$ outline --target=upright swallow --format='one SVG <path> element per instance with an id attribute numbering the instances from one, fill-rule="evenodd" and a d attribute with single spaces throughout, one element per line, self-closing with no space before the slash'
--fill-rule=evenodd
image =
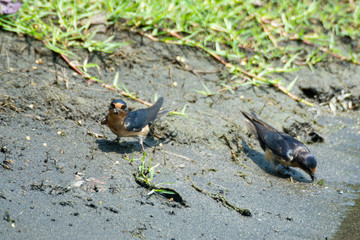
<path id="1" fill-rule="evenodd" d="M 122 100 L 113 100 L 110 105 L 108 114 L 101 122 L 102 125 L 107 125 L 112 132 L 117 136 L 116 140 L 118 140 L 122 137 L 138 137 L 143 152 L 144 151 L 143 140 L 148 134 L 150 130 L 150 126 L 159 114 L 167 113 L 167 111 L 159 112 L 160 109 L 163 103 L 163 97 L 160 97 L 152 106 L 144 109 L 139 109 L 135 111 L 128 111 L 126 103 Z"/>
<path id="2" fill-rule="evenodd" d="M 257 138 L 262 148 L 265 152 L 265 159 L 272 164 L 275 170 L 279 173 L 278 169 L 278 165 L 281 164 L 286 166 L 297 167 L 303 170 L 309 175 L 314 182 L 317 162 L 314 156 L 306 146 L 299 141 L 289 135 L 279 131 L 264 122 L 253 116 L 245 112 L 241 111 L 246 119 L 246 126 Z"/>

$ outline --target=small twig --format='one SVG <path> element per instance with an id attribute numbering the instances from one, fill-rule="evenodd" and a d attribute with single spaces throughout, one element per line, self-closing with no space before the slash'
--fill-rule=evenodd
<path id="1" fill-rule="evenodd" d="M 256 16 L 255 18 L 259 24 L 260 24 L 264 31 L 266 33 L 270 40 L 273 44 L 276 47 L 274 48 L 278 48 L 278 44 L 275 38 L 268 29 L 260 17 Z"/>
<path id="2" fill-rule="evenodd" d="M 82 71 L 72 62 L 62 53 L 59 53 L 60 55 L 70 67 L 74 70 L 80 75 L 83 77 L 86 77 Z M 45 40 L 43 40 L 43 42 L 45 45 L 49 45 L 49 43 Z"/>
<path id="3" fill-rule="evenodd" d="M 148 106 L 151 106 L 151 103 L 145 101 L 141 99 L 130 95 L 124 91 L 119 90 L 114 87 L 113 85 L 107 84 L 101 84 L 101 86 L 106 88 L 112 91 L 113 91 L 117 92 L 126 97 L 128 97 L 141 103 Z M 82 76 L 82 77 L 87 78 L 77 67 L 77 66 L 70 61 L 69 60 L 67 57 L 62 54 L 60 54 L 63 58 L 69 65 L 72 68 Z"/>
<path id="4" fill-rule="evenodd" d="M 234 68 L 235 66 L 231 63 L 230 63 L 225 60 L 220 56 L 195 43 L 191 41 L 190 43 L 195 46 L 203 50 L 217 60 L 222 63 L 225 67 L 230 68 Z M 266 79 L 259 77 L 248 72 L 238 67 L 236 69 L 242 73 L 252 78 L 267 82 L 268 82 Z M 181 35 L 174 31 L 165 29 L 169 34 L 175 37 L 185 41 L 185 42 L 189 42 L 191 40 L 185 39 L 181 36 Z"/>
<path id="5" fill-rule="evenodd" d="M 60 55 L 70 67 L 74 70 L 80 75 L 85 78 L 87 78 L 83 72 L 76 66 L 78 65 L 76 65 L 65 56 L 64 54 L 60 53 Z"/>
<path id="6" fill-rule="evenodd" d="M 125 92 L 117 89 L 112 85 L 106 84 L 101 84 L 101 86 L 113 91 L 117 92 L 126 97 L 128 97 L 141 103 L 145 105 L 150 106 L 151 104 L 139 98 L 132 96 Z M 78 66 L 68 59 L 69 58 L 64 55 L 65 54 L 59 53 L 60 55 L 69 66 L 80 75 L 84 78 L 87 79 L 92 82 L 98 82 L 93 80 L 92 79 L 81 71 L 78 67 Z M 44 44 L 48 44 L 47 41 L 43 40 Z"/>
<path id="7" fill-rule="evenodd" d="M 233 90 L 233 91 L 238 89 L 239 87 L 240 89 L 240 83 L 239 85 L 232 87 L 227 86 L 222 88 L 217 91 L 217 92 L 221 94 L 221 93 L 229 90 L 229 89 Z M 247 81 L 244 77 L 244 79 L 242 83 L 246 82 Z"/>
<path id="8" fill-rule="evenodd" d="M 187 157 L 183 155 L 177 154 L 170 151 L 164 149 L 164 150 L 161 151 L 170 155 L 176 156 L 177 157 L 182 158 L 190 162 L 196 163 L 194 162 L 197 162 L 193 159 Z"/>
<path id="9" fill-rule="evenodd" d="M 195 184 L 189 176 L 187 176 L 188 180 L 191 182 L 191 186 L 197 191 L 212 198 L 213 199 L 218 202 L 221 202 L 223 206 L 231 210 L 234 210 L 244 216 L 250 216 L 252 215 L 250 210 L 249 209 L 241 208 L 237 207 L 236 205 L 232 204 L 226 199 L 224 195 L 211 193 L 206 191 L 206 190 L 201 189 L 200 187 Z"/>
<path id="10" fill-rule="evenodd" d="M 193 74 L 199 78 L 202 79 L 204 79 L 204 77 L 203 77 L 196 72 L 192 69 L 189 67 L 174 66 L 177 68 L 181 70 L 187 71 Z"/>
<path id="11" fill-rule="evenodd" d="M 323 46 L 321 47 L 316 46 L 315 44 L 305 39 L 302 39 L 296 34 L 288 38 L 291 40 L 299 40 L 308 45 L 314 47 L 318 47 L 320 51 L 328 54 L 343 61 L 349 61 L 354 63 L 358 65 L 360 65 L 360 62 L 348 57 L 342 56 L 338 54 L 332 52 L 327 48 Z M 288 36 L 287 33 L 283 32 L 282 35 L 286 37 Z"/>
<path id="12" fill-rule="evenodd" d="M 273 86 L 274 86 L 284 93 L 286 94 L 293 99 L 299 102 L 303 103 L 312 107 L 315 107 L 315 104 L 312 103 L 300 98 L 288 91 L 285 87 L 278 84 L 273 84 Z"/>
<path id="13" fill-rule="evenodd" d="M 0 161 L 0 166 L 1 166 L 5 169 L 13 171 L 13 170 L 8 164 L 4 163 L 1 163 Z M 5 162 L 5 161 L 4 160 L 4 162 Z"/>
<path id="14" fill-rule="evenodd" d="M 146 37 L 154 41 L 159 41 L 159 39 L 151 34 L 149 34 L 144 32 L 138 31 L 140 32 L 136 32 L 139 33 L 141 35 Z"/>
<path id="15" fill-rule="evenodd" d="M 278 44 L 275 38 L 270 32 L 264 24 L 261 24 L 262 27 L 264 31 L 264 33 L 265 31 L 271 41 L 275 47 L 276 48 L 278 48 Z"/>
<path id="16" fill-rule="evenodd" d="M 151 106 L 152 104 L 141 99 L 128 94 L 128 93 L 125 92 L 117 89 L 112 85 L 108 84 L 101 84 L 101 86 L 106 88 L 112 91 L 113 91 L 117 92 L 126 97 L 128 97 L 141 103 L 148 106 Z"/>
<path id="17" fill-rule="evenodd" d="M 196 72 L 196 73 L 203 74 L 212 74 L 221 72 L 221 70 L 208 71 L 206 70 L 192 70 Z"/>
<path id="18" fill-rule="evenodd" d="M 105 138 L 105 136 L 101 134 L 96 133 L 88 129 L 87 130 L 88 135 L 93 136 L 96 138 Z"/>

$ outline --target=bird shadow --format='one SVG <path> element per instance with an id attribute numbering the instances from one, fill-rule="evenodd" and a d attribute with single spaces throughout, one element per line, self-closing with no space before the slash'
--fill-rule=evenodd
<path id="1" fill-rule="evenodd" d="M 282 178 L 287 178 L 291 177 L 295 180 L 299 182 L 301 182 L 310 183 L 311 181 L 306 178 L 302 173 L 297 171 L 292 168 L 288 168 L 288 169 L 280 164 L 282 166 L 279 166 L 279 171 L 284 174 L 283 175 L 278 173 L 277 172 L 268 161 L 265 160 L 264 155 L 264 154 L 258 152 L 249 147 L 247 143 L 243 140 L 241 144 L 243 150 L 252 161 L 261 169 L 265 172 L 273 176 L 279 177 Z"/>
<path id="2" fill-rule="evenodd" d="M 135 152 L 141 152 L 142 149 L 140 144 L 137 138 L 133 137 L 135 138 L 125 138 L 121 139 L 121 142 L 112 140 L 104 139 L 97 139 L 96 141 L 96 145 L 97 143 L 99 149 L 104 152 L 115 152 L 121 154 L 127 154 Z M 159 145 L 162 141 L 153 139 L 152 137 L 148 136 L 144 139 L 144 147 L 145 151 Z M 163 144 L 165 143 L 164 141 Z"/>

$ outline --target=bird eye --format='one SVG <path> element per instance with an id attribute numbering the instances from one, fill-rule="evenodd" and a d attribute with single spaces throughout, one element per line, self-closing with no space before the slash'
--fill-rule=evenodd
<path id="1" fill-rule="evenodd" d="M 115 104 L 113 103 L 111 103 L 110 108 L 115 108 Z"/>
<path id="2" fill-rule="evenodd" d="M 127 109 L 126 108 L 126 105 L 122 105 L 121 108 L 123 110 Z"/>

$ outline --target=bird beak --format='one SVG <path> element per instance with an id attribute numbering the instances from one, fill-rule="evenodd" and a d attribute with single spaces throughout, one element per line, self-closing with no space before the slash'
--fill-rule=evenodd
<path id="1" fill-rule="evenodd" d="M 310 174 L 312 181 L 312 182 L 316 179 L 315 175 L 312 173 Z"/>
<path id="2" fill-rule="evenodd" d="M 308 171 L 308 173 L 310 176 L 312 180 L 312 182 L 316 179 L 315 175 L 316 169 L 313 170 L 311 171 L 312 170 Z"/>
<path id="3" fill-rule="evenodd" d="M 113 111 L 113 113 L 117 114 L 121 112 L 123 110 L 119 108 L 114 108 Z"/>
<path id="4" fill-rule="evenodd" d="M 310 175 L 313 182 L 316 178 L 315 176 L 316 170 L 316 166 L 315 168 L 310 170 Z"/>

